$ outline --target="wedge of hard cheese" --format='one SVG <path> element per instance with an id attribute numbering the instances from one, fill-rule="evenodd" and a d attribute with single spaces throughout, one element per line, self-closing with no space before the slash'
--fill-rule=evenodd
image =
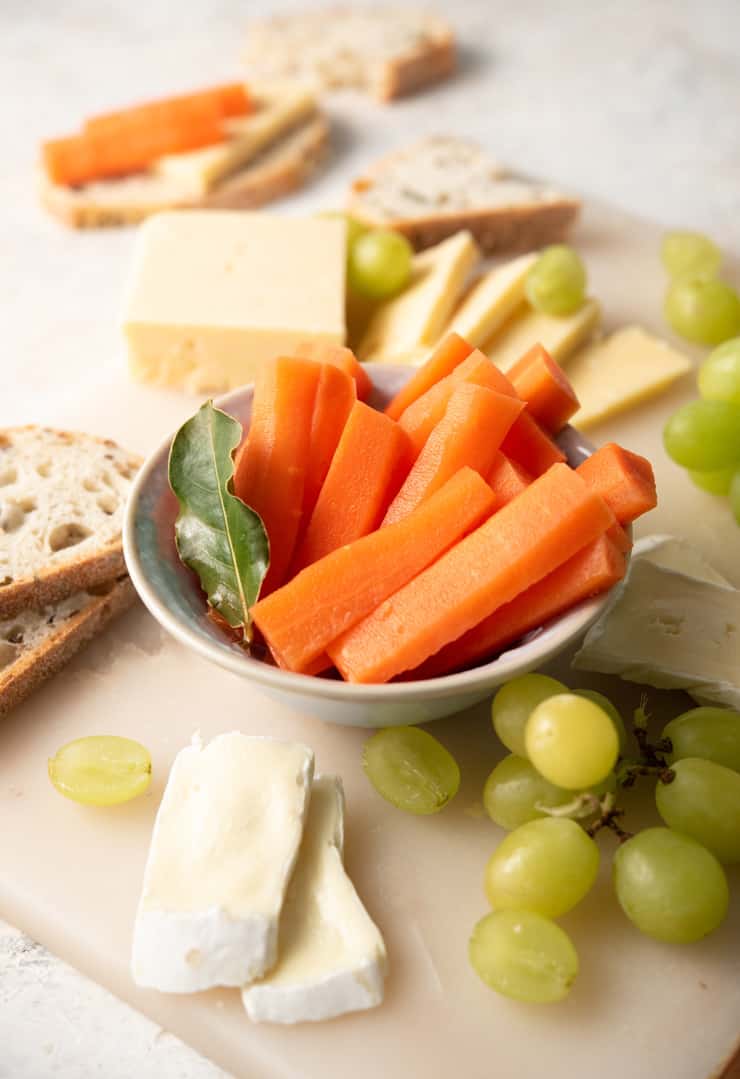
<path id="1" fill-rule="evenodd" d="M 526 254 L 491 269 L 476 281 L 455 310 L 444 333 L 455 332 L 474 347 L 479 349 L 524 302 L 526 276 L 537 259 L 537 254 Z"/>
<path id="2" fill-rule="evenodd" d="M 586 341 L 590 338 L 598 326 L 601 318 L 601 307 L 596 299 L 587 299 L 581 308 L 571 315 L 557 317 L 536 311 L 527 303 L 523 303 L 515 312 L 488 340 L 482 350 L 506 373 L 534 344 L 541 344 L 555 361 L 562 364 Z"/>
<path id="3" fill-rule="evenodd" d="M 383 938 L 365 909 L 343 865 L 344 825 L 344 797 L 340 779 L 334 776 L 320 776 L 313 783 L 310 809 L 299 859 L 289 889 L 280 924 L 280 953 L 276 966 L 265 978 L 246 987 L 241 996 L 250 1019 L 286 1024 L 327 1019 L 352 1011 L 370 1008 L 382 1002 L 387 960 Z"/>
<path id="4" fill-rule="evenodd" d="M 155 823 L 134 930 L 132 968 L 135 983 L 173 993 L 195 992 L 217 986 L 242 986 L 266 973 L 276 964 L 280 915 L 303 835 L 313 773 L 313 752 L 303 745 L 233 733 L 218 736 L 205 747 L 198 739 L 176 756 Z"/>

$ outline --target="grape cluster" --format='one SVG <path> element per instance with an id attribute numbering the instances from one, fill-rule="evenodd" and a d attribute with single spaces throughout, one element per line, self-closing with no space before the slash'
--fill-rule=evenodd
<path id="1" fill-rule="evenodd" d="M 623 912 L 640 931 L 659 940 L 677 944 L 698 940 L 720 926 L 729 903 L 727 879 L 721 863 L 740 863 L 740 714 L 715 707 L 697 707 L 669 722 L 655 746 L 647 741 L 645 710 L 637 709 L 635 729 L 642 758 L 632 761 L 625 757 L 626 733 L 620 714 L 604 696 L 588 689 L 571 692 L 560 682 L 536 673 L 517 678 L 500 689 L 491 705 L 494 730 L 510 752 L 494 769 L 484 787 L 484 806 L 494 822 L 511 832 L 492 854 L 485 871 L 485 892 L 493 910 L 476 925 L 469 944 L 470 961 L 482 980 L 499 992 L 519 1000 L 544 1002 L 560 1000 L 567 994 L 578 972 L 578 956 L 567 934 L 552 920 L 572 909 L 591 889 L 598 873 L 600 853 L 594 837 L 604 827 L 616 832 L 621 842 L 612 864 L 614 887 Z M 648 828 L 633 835 L 622 830 L 615 796 L 644 774 L 654 777 L 656 806 L 665 826 Z"/>
<path id="2" fill-rule="evenodd" d="M 695 343 L 714 346 L 726 341 L 740 333 L 740 297 L 732 287 L 717 277 L 721 262 L 721 253 L 709 238 L 693 232 L 678 231 L 669 233 L 664 238 L 661 254 L 664 266 L 670 277 L 664 311 L 667 322 L 678 334 Z"/>

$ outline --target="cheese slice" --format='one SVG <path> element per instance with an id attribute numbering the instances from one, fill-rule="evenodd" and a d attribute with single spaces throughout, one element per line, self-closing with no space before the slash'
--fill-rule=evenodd
<path id="1" fill-rule="evenodd" d="M 413 257 L 411 282 L 398 296 L 381 305 L 373 315 L 363 336 L 358 351 L 359 358 L 365 361 L 386 362 L 403 362 L 402 357 L 414 353 L 425 345 L 433 345 L 438 339 L 454 307 L 462 293 L 469 274 L 481 257 L 471 233 L 461 230 L 437 245 Z"/>
<path id="2" fill-rule="evenodd" d="M 659 393 L 693 368 L 688 357 L 636 325 L 622 329 L 602 340 L 591 344 L 576 354 L 567 365 L 567 375 L 582 406 L 572 419 L 573 424 L 580 428 L 589 427 L 616 413 L 638 404 Z"/>
<path id="3" fill-rule="evenodd" d="M 557 362 L 563 364 L 593 333 L 601 320 L 601 307 L 596 299 L 588 299 L 578 311 L 571 315 L 560 317 L 550 316 L 534 310 L 528 303 L 522 304 L 519 309 L 483 346 L 483 351 L 504 371 L 508 371 L 534 344 L 541 343 Z"/>
<path id="4" fill-rule="evenodd" d="M 620 675 L 624 679 L 661 688 L 680 688 L 709 702 L 740 709 L 740 591 L 657 565 L 644 557 L 631 564 L 627 578 L 607 612 L 588 632 L 581 648 L 573 660 L 573 668 Z"/>
<path id="5" fill-rule="evenodd" d="M 226 177 L 242 168 L 268 146 L 318 110 L 315 95 L 303 88 L 284 88 L 257 97 L 257 111 L 244 117 L 232 117 L 224 122 L 229 137 L 222 143 L 191 152 L 166 155 L 157 160 L 153 167 L 153 172 L 176 181 L 193 198 L 204 196 Z"/>
<path id="6" fill-rule="evenodd" d="M 277 959 L 278 926 L 285 895 L 298 853 L 308 808 L 313 769 L 313 752 L 303 745 L 233 732 L 217 737 L 204 747 L 198 740 L 177 754 L 155 823 L 134 930 L 132 964 L 136 984 L 174 993 L 194 992 L 217 986 L 241 986 L 269 971 Z"/>
<path id="7" fill-rule="evenodd" d="M 442 336 L 450 332 L 455 332 L 475 347 L 482 346 L 516 310 L 524 301 L 526 276 L 537 259 L 537 254 L 526 254 L 492 269 L 482 276 L 463 299 L 455 311 Z"/>
<path id="8" fill-rule="evenodd" d="M 669 535 L 658 534 L 644 537 L 635 544 L 632 551 L 632 560 L 645 559 L 658 566 L 702 580 L 728 587 L 733 587 L 730 581 L 713 568 L 700 552 L 685 540 Z"/>
<path id="9" fill-rule="evenodd" d="M 279 961 L 266 978 L 243 989 L 242 998 L 249 1017 L 256 1021 L 294 1023 L 327 1019 L 349 1012 L 373 1007 L 381 1003 L 387 962 L 383 939 L 359 898 L 343 866 L 344 797 L 340 779 L 324 775 L 314 780 L 310 809 L 301 850 L 280 923 Z"/>

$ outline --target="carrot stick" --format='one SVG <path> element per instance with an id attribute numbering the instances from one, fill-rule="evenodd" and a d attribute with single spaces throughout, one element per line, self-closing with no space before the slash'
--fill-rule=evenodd
<path id="1" fill-rule="evenodd" d="M 373 612 L 328 647 L 327 651 L 345 679 L 352 682 L 381 683 L 415 667 L 533 585 L 607 530 L 614 521 L 613 513 L 569 466 L 558 463 L 478 528 L 376 608 Z"/>
<path id="2" fill-rule="evenodd" d="M 496 508 L 498 509 L 505 505 L 520 494 L 529 486 L 533 479 L 522 466 L 512 461 L 501 452 L 497 452 L 494 457 L 494 461 L 487 475 L 487 480 L 496 498 Z"/>
<path id="3" fill-rule="evenodd" d="M 236 82 L 216 86 L 203 90 L 156 100 L 127 108 L 93 116 L 84 123 L 83 130 L 85 134 L 107 134 L 118 137 L 133 127 L 164 127 L 182 117 L 185 121 L 204 104 L 209 108 L 214 106 L 221 118 L 247 115 L 253 108 L 244 83 Z"/>
<path id="4" fill-rule="evenodd" d="M 507 373 L 518 395 L 527 403 L 529 412 L 545 430 L 556 435 L 580 407 L 578 399 L 564 372 L 540 343 L 530 349 Z"/>
<path id="5" fill-rule="evenodd" d="M 515 398 L 502 395 L 475 384 L 464 384 L 457 387 L 450 399 L 445 415 L 431 433 L 407 477 L 384 517 L 383 526 L 402 520 L 460 469 L 468 466 L 484 477 L 489 472 L 498 446 L 525 405 Z"/>
<path id="6" fill-rule="evenodd" d="M 342 346 L 320 341 L 307 341 L 299 344 L 295 350 L 295 355 L 318 362 L 338 367 L 354 379 L 356 386 L 357 399 L 365 402 L 369 397 L 373 388 L 369 375 L 350 349 Z"/>
<path id="7" fill-rule="evenodd" d="M 491 657 L 508 645 L 584 600 L 608 590 L 625 575 L 625 557 L 605 533 L 555 570 L 507 603 L 459 638 L 448 644 L 407 676 L 416 679 L 435 677 L 458 670 L 486 657 Z"/>
<path id="8" fill-rule="evenodd" d="M 293 574 L 345 544 L 351 543 L 376 529 L 405 477 L 411 458 L 408 440 L 399 426 L 383 414 L 357 401 L 350 413 L 293 564 Z"/>
<path id="9" fill-rule="evenodd" d="M 566 462 L 565 455 L 551 438 L 542 429 L 527 410 L 512 427 L 500 447 L 503 453 L 525 469 L 530 474 L 537 477 L 548 471 L 553 464 Z"/>
<path id="10" fill-rule="evenodd" d="M 355 382 L 345 371 L 330 364 L 321 363 L 311 427 L 310 446 L 306 469 L 302 508 L 302 516 L 305 523 L 309 520 L 338 444 L 347 419 L 356 399 Z"/>
<path id="11" fill-rule="evenodd" d="M 620 524 L 626 525 L 655 507 L 657 503 L 655 479 L 652 467 L 648 460 L 614 443 L 606 443 L 580 465 L 577 470 L 586 483 L 608 503 Z"/>
<path id="12" fill-rule="evenodd" d="M 473 350 L 473 346 L 455 333 L 451 333 L 437 346 L 429 358 L 413 375 L 386 407 L 385 413 L 393 419 L 399 419 L 405 409 L 443 378 L 450 374 Z"/>
<path id="13" fill-rule="evenodd" d="M 630 536 L 622 525 L 617 520 L 608 530 L 606 535 L 624 555 L 631 550 L 633 545 Z"/>
<path id="14" fill-rule="evenodd" d="M 266 595 L 283 582 L 294 550 L 299 527 L 315 400 L 321 368 L 312 362 L 293 358 L 280 358 L 260 368 L 255 387 L 251 420 L 246 440 L 235 457 L 234 493 L 261 515 L 270 543 L 270 565 L 260 594 Z"/>
<path id="15" fill-rule="evenodd" d="M 404 520 L 338 548 L 306 568 L 281 588 L 252 607 L 253 618 L 269 645 L 279 666 L 294 671 L 314 673 L 316 660 L 333 640 L 377 607 L 379 603 L 411 579 L 484 519 L 492 511 L 494 498 L 485 481 L 471 469 L 464 467 Z M 331 663 L 328 659 L 318 669 Z"/>

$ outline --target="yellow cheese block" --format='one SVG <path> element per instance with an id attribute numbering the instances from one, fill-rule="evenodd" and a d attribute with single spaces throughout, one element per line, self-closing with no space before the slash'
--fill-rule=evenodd
<path id="1" fill-rule="evenodd" d="M 205 195 L 222 180 L 243 167 L 269 145 L 316 111 L 316 100 L 313 94 L 303 89 L 289 88 L 258 96 L 256 112 L 246 116 L 230 118 L 224 123 L 230 137 L 222 143 L 191 152 L 166 155 L 160 158 L 153 167 L 155 173 L 177 180 L 193 197 Z"/>
<path id="2" fill-rule="evenodd" d="M 139 380 L 185 389 L 193 393 L 220 392 L 252 381 L 261 364 L 309 339 L 342 344 L 345 338 L 344 305 L 346 247 L 346 224 L 341 219 L 276 217 L 259 213 L 187 210 L 155 214 L 140 227 L 123 318 L 131 374 Z"/>
<path id="3" fill-rule="evenodd" d="M 534 344 L 541 343 L 555 360 L 562 364 L 582 344 L 590 337 L 600 322 L 601 310 L 599 303 L 594 299 L 588 299 L 580 309 L 572 315 L 556 317 L 537 312 L 526 303 L 485 343 L 482 350 L 504 371 L 508 371 Z"/>
<path id="4" fill-rule="evenodd" d="M 620 330 L 602 340 L 585 347 L 572 358 L 567 367 L 567 374 L 582 406 L 571 420 L 576 427 L 585 428 L 594 425 L 609 416 L 639 403 L 660 392 L 674 381 L 692 369 L 692 364 L 687 357 L 640 327 L 632 326 Z"/>
<path id="5" fill-rule="evenodd" d="M 454 331 L 475 347 L 483 345 L 523 303 L 526 276 L 537 258 L 537 254 L 526 254 L 492 269 L 478 280 L 456 309 L 443 334 Z"/>
<path id="6" fill-rule="evenodd" d="M 416 353 L 426 345 L 434 345 L 442 332 L 473 268 L 480 259 L 480 253 L 470 232 L 460 231 L 437 245 L 413 257 L 411 282 L 398 296 L 381 305 L 373 315 L 361 341 L 358 351 L 359 358 L 365 361 L 388 362 L 404 362 L 403 356 Z"/>

